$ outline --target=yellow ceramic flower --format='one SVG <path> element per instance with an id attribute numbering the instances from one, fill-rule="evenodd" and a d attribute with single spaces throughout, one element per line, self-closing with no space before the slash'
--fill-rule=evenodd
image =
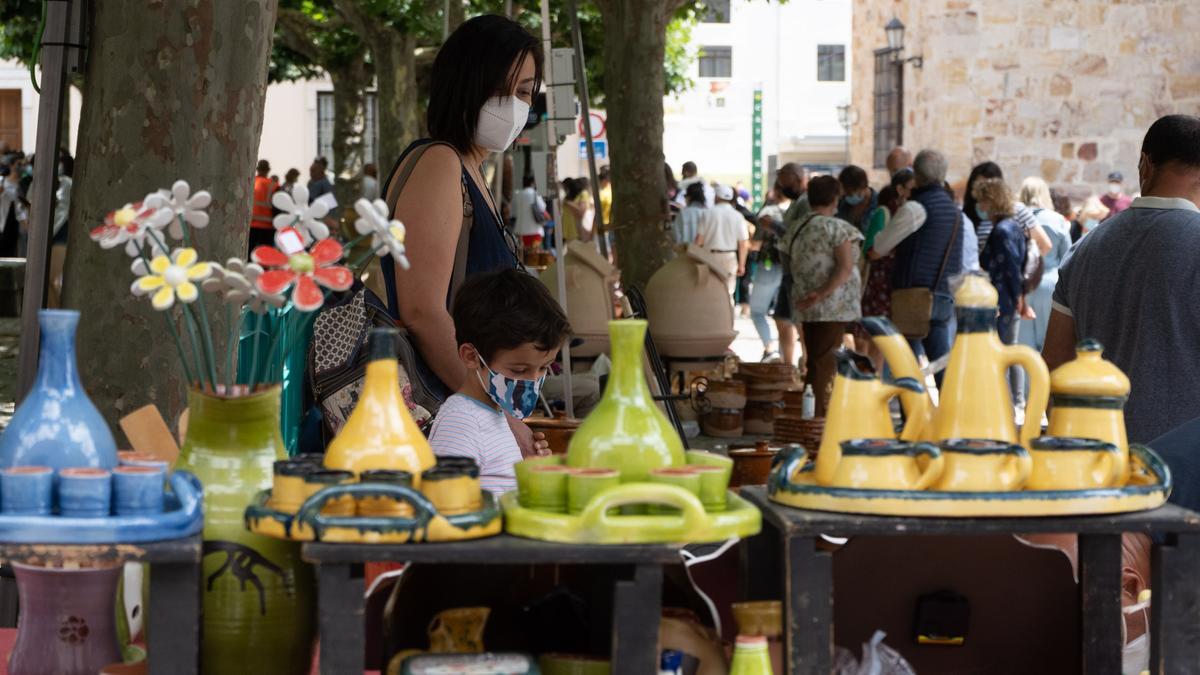
<path id="1" fill-rule="evenodd" d="M 200 296 L 195 282 L 201 282 L 212 274 L 211 264 L 204 262 L 198 262 L 197 252 L 191 248 L 175 249 L 170 258 L 164 255 L 158 255 L 150 261 L 148 269 L 139 261 L 134 263 L 134 271 L 141 276 L 133 283 L 132 292 L 136 295 L 152 294 L 152 306 L 157 310 L 166 310 L 172 307 L 176 299 L 184 303 L 194 302 Z"/>

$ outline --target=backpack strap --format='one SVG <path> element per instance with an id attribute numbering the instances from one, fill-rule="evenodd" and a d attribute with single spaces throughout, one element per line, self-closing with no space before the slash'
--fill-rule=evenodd
<path id="1" fill-rule="evenodd" d="M 454 151 L 462 167 L 462 159 L 455 147 L 447 143 L 437 140 L 413 146 L 398 159 L 383 187 L 389 214 L 394 214 L 399 198 L 417 165 L 428 150 L 437 145 L 445 146 Z M 465 181 L 463 176 L 461 183 L 463 206 L 463 218 L 459 229 L 450 283 L 447 295 L 447 308 L 451 307 L 457 292 L 465 279 L 470 237 L 474 219 L 473 208 Z M 395 272 L 393 264 L 385 264 L 381 266 L 387 290 L 388 311 L 398 322 L 399 318 L 398 300 L 395 290 Z M 397 189 L 391 190 L 394 180 Z"/>

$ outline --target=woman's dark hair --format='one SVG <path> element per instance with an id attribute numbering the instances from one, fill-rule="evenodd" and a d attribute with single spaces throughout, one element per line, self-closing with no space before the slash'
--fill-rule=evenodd
<path id="1" fill-rule="evenodd" d="M 838 179 L 842 186 L 845 195 L 862 189 L 868 187 L 869 183 L 866 171 L 860 167 L 855 165 L 847 165 L 839 174 Z"/>
<path id="2" fill-rule="evenodd" d="M 455 297 L 452 313 L 458 345 L 472 344 L 486 362 L 491 359 L 500 351 L 515 349 L 530 342 L 542 351 L 556 351 L 572 336 L 572 329 L 562 308 L 540 281 L 527 273 L 516 269 L 507 269 L 502 271 L 473 275 L 466 280 Z"/>
<path id="3" fill-rule="evenodd" d="M 688 185 L 685 191 L 685 199 L 687 204 L 697 203 L 704 205 L 707 201 L 703 184 L 699 182 L 695 182 Z"/>
<path id="4" fill-rule="evenodd" d="M 498 15 L 484 15 L 467 20 L 453 32 L 439 50 L 432 67 L 427 126 L 431 138 L 449 143 L 465 154 L 472 149 L 480 110 L 487 100 L 498 95 L 506 95 L 514 89 L 516 75 L 513 64 L 518 64 L 527 56 L 532 56 L 535 66 L 534 94 L 540 89 L 543 76 L 543 53 L 540 41 L 514 21 Z"/>
<path id="5" fill-rule="evenodd" d="M 69 177 L 73 177 L 74 158 L 69 154 L 60 154 L 59 161 L 61 165 L 61 174 Z"/>
<path id="6" fill-rule="evenodd" d="M 896 186 L 889 185 L 882 188 L 878 194 L 878 204 L 882 207 L 887 207 L 889 214 L 894 214 L 898 209 L 900 205 L 900 195 Z"/>
<path id="7" fill-rule="evenodd" d="M 1072 205 L 1070 199 L 1067 194 L 1054 188 L 1051 188 L 1051 199 L 1053 203 L 1054 210 L 1065 218 L 1070 218 Z"/>
<path id="8" fill-rule="evenodd" d="M 567 178 L 563 180 L 563 186 L 566 200 L 572 200 L 579 195 L 582 190 L 580 179 L 572 178 Z"/>
<path id="9" fill-rule="evenodd" d="M 915 172 L 910 168 L 903 168 L 896 172 L 892 177 L 890 183 L 890 187 L 899 187 L 915 181 Z"/>
<path id="10" fill-rule="evenodd" d="M 808 181 L 807 195 L 810 206 L 815 209 L 825 207 L 836 202 L 841 192 L 841 186 L 838 179 L 831 176 L 819 176 Z"/>
<path id="11" fill-rule="evenodd" d="M 984 178 L 996 178 L 1003 179 L 1002 170 L 995 162 L 987 161 L 975 166 L 970 173 L 965 188 L 963 206 L 963 211 L 965 215 L 972 223 L 975 228 L 979 226 L 980 220 L 976 212 L 977 201 L 973 193 L 974 183 L 978 180 Z"/>

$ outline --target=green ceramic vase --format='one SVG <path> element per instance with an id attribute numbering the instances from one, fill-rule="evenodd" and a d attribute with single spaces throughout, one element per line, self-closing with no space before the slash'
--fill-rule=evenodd
<path id="1" fill-rule="evenodd" d="M 622 482 L 646 481 L 651 469 L 685 465 L 683 445 L 677 431 L 652 397 L 644 374 L 643 363 L 644 340 L 648 324 L 645 320 L 620 320 L 609 322 L 612 367 L 601 402 L 587 417 L 572 438 L 567 452 L 567 464 L 574 467 L 600 467 L 620 470 Z"/>
<path id="2" fill-rule="evenodd" d="M 202 672 L 207 674 L 252 673 L 259 675 L 297 675 L 310 673 L 315 630 L 313 570 L 301 561 L 299 544 L 256 535 L 245 529 L 243 513 L 258 492 L 271 486 L 273 461 L 285 457 L 280 429 L 280 391 L 279 387 L 232 400 L 189 391 L 189 423 L 177 468 L 193 472 L 204 483 L 204 539 L 202 587 L 203 616 Z"/>

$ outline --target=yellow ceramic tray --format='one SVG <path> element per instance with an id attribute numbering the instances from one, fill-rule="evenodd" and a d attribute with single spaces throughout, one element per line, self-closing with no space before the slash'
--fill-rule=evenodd
<path id="1" fill-rule="evenodd" d="M 408 487 L 376 484 L 343 484 L 322 489 L 304 502 L 295 515 L 269 508 L 270 490 L 260 492 L 254 503 L 246 509 L 244 516 L 246 528 L 253 532 L 280 539 L 339 543 L 384 544 L 459 541 L 493 536 L 501 532 L 501 512 L 494 496 L 486 490 L 482 492 L 483 507 L 479 510 L 457 515 L 442 515 L 422 493 Z M 320 513 L 322 507 L 327 501 L 347 495 L 360 499 L 366 497 L 388 497 L 404 501 L 412 507 L 414 515 L 409 517 L 345 516 L 327 516 Z"/>
<path id="2" fill-rule="evenodd" d="M 698 543 L 721 541 L 734 537 L 747 537 L 758 533 L 761 527 L 761 513 L 754 505 L 732 492 L 728 492 L 727 510 L 720 512 L 706 512 L 698 497 L 681 487 L 652 483 L 625 483 L 599 491 L 578 516 L 548 512 L 521 507 L 517 491 L 506 492 L 500 500 L 505 513 L 506 531 L 512 535 L 554 542 L 592 544 Z M 619 515 L 611 512 L 618 507 L 648 504 L 662 505 L 680 509 L 680 515 Z"/>
<path id="3" fill-rule="evenodd" d="M 798 508 L 825 511 L 879 515 L 927 517 L 1024 517 L 1105 514 L 1149 510 L 1162 505 L 1169 496 L 1172 484 L 1170 470 L 1160 457 L 1147 446 L 1130 445 L 1132 475 L 1129 485 L 1121 488 L 1077 490 L 993 492 L 964 492 L 877 490 L 824 487 L 815 484 L 814 465 L 810 462 L 796 472 L 802 458 L 798 455 L 782 459 L 773 469 L 768 482 L 768 494 L 773 501 Z"/>

